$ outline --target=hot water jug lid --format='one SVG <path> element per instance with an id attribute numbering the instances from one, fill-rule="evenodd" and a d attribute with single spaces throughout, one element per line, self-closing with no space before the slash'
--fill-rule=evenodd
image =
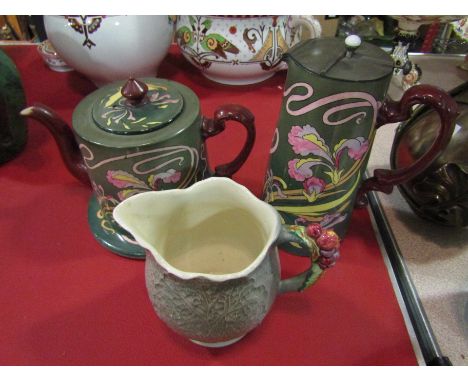
<path id="1" fill-rule="evenodd" d="M 307 70 L 323 77 L 332 79 L 356 82 L 373 81 L 378 80 L 391 74 L 393 70 L 393 61 L 389 54 L 377 46 L 366 42 L 362 42 L 359 36 L 351 35 L 346 38 L 332 37 L 310 39 L 296 45 L 285 54 L 286 57 L 291 59 L 298 65 Z"/>

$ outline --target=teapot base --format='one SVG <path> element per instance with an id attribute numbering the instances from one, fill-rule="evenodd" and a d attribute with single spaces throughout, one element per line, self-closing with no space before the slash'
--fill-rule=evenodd
<path id="1" fill-rule="evenodd" d="M 242 339 L 244 335 L 230 340 L 210 343 L 211 342 L 204 342 L 192 339 L 190 339 L 190 341 L 198 345 L 211 348 L 218 348 L 228 346 L 237 342 Z"/>
<path id="2" fill-rule="evenodd" d="M 99 204 L 94 194 L 90 199 L 88 205 L 88 222 L 91 230 L 96 240 L 105 248 L 118 255 L 129 258 L 144 260 L 146 255 L 144 249 L 133 241 L 133 238 L 127 233 L 114 221 L 107 216 L 103 215 Z"/>

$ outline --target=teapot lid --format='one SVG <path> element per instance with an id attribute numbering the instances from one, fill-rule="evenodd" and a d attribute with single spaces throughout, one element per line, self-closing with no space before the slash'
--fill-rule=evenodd
<path id="1" fill-rule="evenodd" d="M 126 135 L 130 135 L 147 133 L 165 126 L 174 121 L 183 109 L 184 100 L 180 92 L 168 83 L 165 84 L 152 82 L 147 84 L 131 77 L 122 87 L 118 86 L 110 89 L 93 104 L 92 111 L 92 116 L 94 121 L 98 127 L 110 133 Z"/>
<path id="2" fill-rule="evenodd" d="M 350 35 L 346 39 L 337 37 L 330 37 L 310 39 L 298 44 L 289 50 L 284 56 L 291 59 L 297 64 L 307 70 L 326 78 L 356 82 L 373 81 L 386 77 L 392 73 L 394 64 L 392 58 L 383 50 L 377 46 L 366 42 L 362 42 L 359 36 L 355 35 Z"/>
<path id="3" fill-rule="evenodd" d="M 120 81 L 111 83 L 98 89 L 84 98 L 78 105 L 73 113 L 73 131 L 84 140 L 102 146 L 113 148 L 124 148 L 148 145 L 159 142 L 163 142 L 189 129 L 201 118 L 199 99 L 191 89 L 177 82 L 159 78 L 148 78 L 137 80 L 131 79 L 126 82 Z"/>

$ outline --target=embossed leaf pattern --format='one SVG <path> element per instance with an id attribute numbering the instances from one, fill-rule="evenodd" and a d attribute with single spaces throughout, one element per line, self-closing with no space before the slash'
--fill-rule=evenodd
<path id="1" fill-rule="evenodd" d="M 175 330 L 193 339 L 214 339 L 221 340 L 241 336 L 254 327 L 262 320 L 268 310 L 269 302 L 269 294 L 264 284 L 256 282 L 252 277 L 240 284 L 230 282 L 215 284 L 208 282 L 195 283 L 178 281 L 164 273 L 158 271 L 151 274 L 149 281 L 150 283 L 151 299 L 159 316 Z M 272 282 L 266 279 L 267 283 Z"/>

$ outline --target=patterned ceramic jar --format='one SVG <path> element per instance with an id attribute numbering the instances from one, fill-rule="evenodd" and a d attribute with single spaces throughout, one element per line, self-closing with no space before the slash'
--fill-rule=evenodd
<path id="1" fill-rule="evenodd" d="M 217 82 L 233 85 L 240 85 L 256 83 L 267 79 L 284 66 L 278 64 L 283 53 L 301 40 L 301 36 L 309 38 L 319 37 L 321 32 L 320 22 L 310 16 L 178 16 L 176 30 L 176 40 L 184 56 L 193 64 L 200 69 L 207 78 Z"/>
<path id="2" fill-rule="evenodd" d="M 117 80 L 124 80 L 130 77 L 143 77 L 156 76 L 158 66 L 168 52 L 173 33 L 173 21 L 167 16 L 158 15 L 130 16 L 104 16 L 44 16 L 44 22 L 48 38 L 60 56 L 69 65 L 92 80 L 98 86 Z"/>

